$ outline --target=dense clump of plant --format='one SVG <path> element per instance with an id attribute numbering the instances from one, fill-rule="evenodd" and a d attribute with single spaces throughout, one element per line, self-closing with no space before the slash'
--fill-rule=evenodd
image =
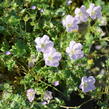
<path id="1" fill-rule="evenodd" d="M 81 0 L 77 1 L 73 0 L 0 0 L 0 109 L 65 109 L 108 109 L 109 107 L 109 73 L 109 36 L 108 23 L 109 11 L 109 2 L 101 0 L 93 1 L 87 0 L 83 2 Z"/>

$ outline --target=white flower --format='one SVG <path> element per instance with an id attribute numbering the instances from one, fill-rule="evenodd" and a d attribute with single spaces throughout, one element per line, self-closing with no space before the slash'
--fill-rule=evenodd
<path id="1" fill-rule="evenodd" d="M 35 40 L 37 51 L 45 53 L 49 51 L 49 48 L 54 46 L 54 43 L 51 41 L 50 41 L 48 36 L 46 35 L 45 35 L 41 38 L 39 37 L 38 36 Z"/>
<path id="2" fill-rule="evenodd" d="M 76 8 L 75 11 L 75 17 L 79 18 L 78 19 L 78 23 L 85 22 L 88 20 L 89 15 L 86 11 L 86 7 L 82 5 L 80 8 Z"/>
<path id="3" fill-rule="evenodd" d="M 101 18 L 102 17 L 101 8 L 100 6 L 95 6 L 95 4 L 91 3 L 89 9 L 87 11 L 89 15 L 93 20 L 99 18 Z"/>
<path id="4" fill-rule="evenodd" d="M 35 97 L 35 93 L 34 89 L 30 88 L 32 89 L 28 89 L 27 92 L 27 97 L 30 102 L 32 102 L 33 101 Z"/>
<path id="5" fill-rule="evenodd" d="M 106 33 L 104 32 L 103 31 L 103 30 L 99 27 L 98 26 L 96 30 L 97 32 L 102 38 L 103 35 L 104 37 Z"/>
<path id="6" fill-rule="evenodd" d="M 35 55 L 31 55 L 31 56 L 28 61 L 28 66 L 29 68 L 33 67 L 36 61 L 36 59 Z"/>
<path id="7" fill-rule="evenodd" d="M 83 51 L 80 49 L 82 49 L 82 45 L 79 43 L 74 42 L 76 41 L 71 41 L 69 45 L 70 46 L 66 48 L 66 51 L 70 58 L 71 59 L 76 60 L 83 57 L 84 55 Z"/>
<path id="8" fill-rule="evenodd" d="M 66 3 L 68 5 L 70 5 L 72 2 L 72 0 L 67 0 Z"/>
<path id="9" fill-rule="evenodd" d="M 78 29 L 78 22 L 77 18 L 74 17 L 70 15 L 67 15 L 62 21 L 63 26 L 66 27 L 66 31 L 68 32 L 77 31 Z"/>
<path id="10" fill-rule="evenodd" d="M 61 53 L 57 52 L 55 48 L 50 48 L 48 53 L 44 53 L 44 56 L 45 64 L 48 66 L 58 67 L 59 66 L 59 62 L 61 59 Z"/>
<path id="11" fill-rule="evenodd" d="M 52 92 L 50 91 L 46 91 L 44 95 L 44 98 L 43 99 L 49 103 L 52 98 L 53 100 Z"/>
<path id="12" fill-rule="evenodd" d="M 107 25 L 107 21 L 106 17 L 100 17 L 102 18 L 98 19 L 99 25 L 102 26 L 106 26 Z"/>

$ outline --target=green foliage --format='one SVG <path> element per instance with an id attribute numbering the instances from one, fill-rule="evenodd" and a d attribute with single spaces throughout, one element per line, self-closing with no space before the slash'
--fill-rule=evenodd
<path id="1" fill-rule="evenodd" d="M 65 15 L 69 14 L 74 15 L 74 10 L 76 7 L 80 7 L 80 4 L 84 4 L 88 7 L 90 2 L 94 2 L 102 7 L 102 11 L 103 15 L 109 23 L 109 2 L 104 2 L 107 0 L 86 0 L 83 2 L 80 0 L 78 1 L 72 0 L 73 3 L 70 6 L 66 5 L 66 0 L 0 0 L 0 109 L 59 109 L 64 106 L 66 109 L 70 107 L 74 108 L 72 103 L 73 100 L 72 93 L 77 93 L 82 101 L 87 101 L 87 97 L 96 101 L 95 109 L 97 105 L 102 109 L 109 109 L 109 75 L 109 40 L 108 34 L 109 36 L 109 25 L 103 26 L 99 26 L 99 20 L 93 21 L 90 20 L 86 23 L 81 24 L 78 32 L 67 33 L 63 27 L 61 22 Z M 34 41 L 36 37 L 41 37 L 45 34 L 49 35 L 51 40 L 54 42 L 55 47 L 62 55 L 62 59 L 58 68 L 45 66 L 42 54 L 37 52 Z M 70 60 L 65 51 L 69 44 L 70 40 L 74 40 L 83 44 L 83 50 L 85 55 L 82 59 L 74 61 Z M 88 93 L 83 93 L 79 88 L 80 83 L 83 76 L 89 76 L 91 75 L 95 76 L 96 80 L 96 90 Z M 53 99 L 46 105 L 42 105 L 44 94 L 46 90 L 53 91 Z M 35 99 L 32 103 L 27 100 L 26 91 L 31 88 L 32 88 L 36 91 L 36 95 Z M 99 27 L 107 34 L 101 37 L 101 33 L 97 31 Z M 78 105 L 75 109 L 80 109 L 81 106 L 88 103 L 83 102 Z M 59 86 L 54 86 L 52 82 L 59 81 Z M 5 55 L 8 50 L 12 54 Z M 31 6 L 36 6 L 36 9 L 31 9 Z M 96 49 L 98 45 L 100 48 Z M 30 63 L 33 66 L 29 66 Z M 66 106 L 69 105 L 69 107 Z"/>

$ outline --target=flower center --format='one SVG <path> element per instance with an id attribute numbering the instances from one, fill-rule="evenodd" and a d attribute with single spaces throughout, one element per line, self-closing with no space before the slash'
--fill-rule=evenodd
<path id="1" fill-rule="evenodd" d="M 86 87 L 89 85 L 87 83 L 83 83 L 83 86 Z"/>
<path id="2" fill-rule="evenodd" d="M 75 52 L 75 50 L 71 50 L 70 54 L 73 55 Z"/>
<path id="3" fill-rule="evenodd" d="M 67 24 L 68 27 L 71 27 L 73 25 L 71 24 Z"/>
<path id="4" fill-rule="evenodd" d="M 79 16 L 82 16 L 83 15 L 82 12 L 79 12 Z"/>
<path id="5" fill-rule="evenodd" d="M 45 46 L 45 44 L 41 44 L 41 48 L 44 48 Z"/>
<path id="6" fill-rule="evenodd" d="M 30 97 L 34 96 L 34 94 L 35 93 L 31 92 L 29 94 Z"/>
<path id="7" fill-rule="evenodd" d="M 51 57 L 50 55 L 48 58 L 49 61 L 52 61 L 53 59 L 52 55 Z"/>
<path id="8" fill-rule="evenodd" d="M 91 14 L 94 15 L 95 15 L 95 11 L 92 11 Z"/>

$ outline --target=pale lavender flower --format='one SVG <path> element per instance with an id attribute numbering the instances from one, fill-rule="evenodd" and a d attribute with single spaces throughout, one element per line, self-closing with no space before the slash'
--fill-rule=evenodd
<path id="1" fill-rule="evenodd" d="M 36 59 L 35 55 L 31 55 L 30 59 L 28 61 L 28 66 L 29 68 L 33 67 L 36 61 Z"/>
<path id="2" fill-rule="evenodd" d="M 75 17 L 78 18 L 78 23 L 85 22 L 88 20 L 89 15 L 86 11 L 86 7 L 82 5 L 80 8 L 76 8 L 75 11 Z"/>
<path id="3" fill-rule="evenodd" d="M 83 92 L 88 92 L 95 89 L 95 85 L 94 85 L 96 80 L 95 79 L 93 76 L 89 76 L 88 79 L 85 75 L 83 78 L 82 76 L 80 87 L 79 85 L 80 90 L 81 88 Z"/>
<path id="4" fill-rule="evenodd" d="M 5 53 L 6 55 L 10 55 L 12 53 L 10 51 L 6 51 Z"/>
<path id="5" fill-rule="evenodd" d="M 44 9 L 40 9 L 40 12 L 43 13 L 44 11 Z"/>
<path id="6" fill-rule="evenodd" d="M 71 59 L 76 60 L 83 57 L 84 55 L 83 51 L 81 49 L 84 47 L 79 43 L 74 42 L 76 41 L 71 41 L 69 45 L 70 46 L 66 48 L 66 51 L 70 58 Z"/>
<path id="7" fill-rule="evenodd" d="M 67 15 L 62 21 L 63 26 L 66 27 L 66 31 L 68 32 L 77 31 L 78 29 L 78 22 L 77 18 L 74 17 L 70 15 Z"/>
<path id="8" fill-rule="evenodd" d="M 41 104 L 44 105 L 48 104 L 46 101 L 42 101 Z"/>
<path id="9" fill-rule="evenodd" d="M 100 45 L 96 45 L 95 48 L 97 50 L 99 50 L 103 47 Z"/>
<path id="10" fill-rule="evenodd" d="M 31 9 L 34 10 L 36 9 L 36 6 L 31 6 Z"/>
<path id="11" fill-rule="evenodd" d="M 28 62 L 28 67 L 30 68 L 34 66 L 34 61 L 30 60 Z"/>
<path id="12" fill-rule="evenodd" d="M 102 17 L 101 8 L 100 6 L 95 6 L 95 4 L 91 3 L 89 9 L 88 8 L 87 12 L 89 15 L 93 20 L 98 18 L 98 19 Z"/>
<path id="13" fill-rule="evenodd" d="M 59 81 L 57 81 L 53 82 L 54 87 L 55 86 L 58 86 L 59 85 Z"/>
<path id="14" fill-rule="evenodd" d="M 42 38 L 38 37 L 35 39 L 36 47 L 37 51 L 45 53 L 49 51 L 49 47 L 50 48 L 54 46 L 54 43 L 51 41 L 50 41 L 48 36 L 46 35 L 45 34 Z"/>
<path id="15" fill-rule="evenodd" d="M 107 24 L 107 18 L 105 17 L 101 17 L 99 20 L 98 18 L 99 26 L 106 26 Z"/>
<path id="16" fill-rule="evenodd" d="M 106 72 L 104 69 L 101 69 L 100 74 L 104 75 Z"/>
<path id="17" fill-rule="evenodd" d="M 30 102 L 32 102 L 34 100 L 35 96 L 35 90 L 31 88 L 32 89 L 28 89 L 27 92 L 27 97 Z"/>
<path id="18" fill-rule="evenodd" d="M 72 2 L 72 0 L 67 0 L 66 3 L 68 5 L 70 5 Z"/>
<path id="19" fill-rule="evenodd" d="M 48 104 L 52 98 L 53 100 L 52 92 L 50 91 L 46 91 L 44 95 L 44 98 L 42 98 L 46 101 L 47 101 Z"/>
<path id="20" fill-rule="evenodd" d="M 55 48 L 50 48 L 48 53 L 44 53 L 44 56 L 45 64 L 48 66 L 58 67 L 59 66 L 59 62 L 61 59 L 61 53 L 57 52 Z"/>
<path id="21" fill-rule="evenodd" d="M 97 26 L 96 31 L 101 37 L 105 36 L 106 33 L 104 32 L 103 31 L 99 26 L 98 28 Z"/>

